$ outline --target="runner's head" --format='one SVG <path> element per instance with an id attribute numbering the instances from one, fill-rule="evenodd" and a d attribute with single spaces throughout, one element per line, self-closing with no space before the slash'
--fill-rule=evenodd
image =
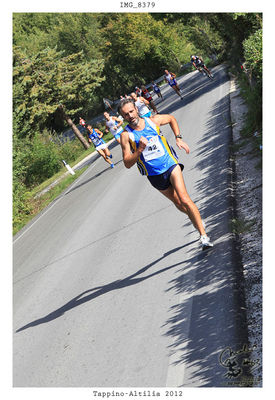
<path id="1" fill-rule="evenodd" d="M 130 95 L 130 96 L 134 101 L 138 101 L 136 100 L 138 99 L 136 93 L 132 92 Z"/>
<path id="2" fill-rule="evenodd" d="M 122 99 L 119 104 L 118 107 L 118 111 L 122 116 L 129 124 L 130 126 L 134 127 L 138 125 L 139 120 L 139 116 L 137 108 L 133 99 L 131 98 L 129 99 Z"/>
<path id="3" fill-rule="evenodd" d="M 104 114 L 103 114 L 106 120 L 109 120 L 110 118 L 110 116 L 108 112 L 104 112 Z"/>
<path id="4" fill-rule="evenodd" d="M 168 75 L 169 73 L 167 69 L 163 71 L 166 73 L 164 74 Z"/>

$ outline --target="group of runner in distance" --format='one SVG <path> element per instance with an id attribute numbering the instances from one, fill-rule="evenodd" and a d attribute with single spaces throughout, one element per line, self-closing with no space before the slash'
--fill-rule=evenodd
<path id="1" fill-rule="evenodd" d="M 118 116 L 111 116 L 109 112 L 104 112 L 106 132 L 110 131 L 121 147 L 124 165 L 129 168 L 136 164 L 141 174 L 147 177 L 152 186 L 174 203 L 178 210 L 188 215 L 189 218 L 199 233 L 202 249 L 205 250 L 214 247 L 206 233 L 205 226 L 198 209 L 188 194 L 182 174 L 183 166 L 179 161 L 176 152 L 163 135 L 160 134 L 160 127 L 169 124 L 174 134 L 177 147 L 189 154 L 190 150 L 188 144 L 183 141 L 178 123 L 174 116 L 167 114 L 159 114 L 152 97 L 144 85 L 140 88 L 136 87 L 134 92 L 129 95 L 122 96 L 118 106 Z M 107 145 L 102 138 L 104 133 L 93 127 L 80 118 L 80 124 L 86 128 L 89 142 L 94 144 L 97 151 L 112 168 L 114 168 L 111 155 Z M 183 99 L 182 91 L 179 86 L 174 73 L 165 70 L 165 80 L 181 99 Z M 205 70 L 209 77 L 213 77 L 199 56 L 191 56 L 191 62 L 195 68 L 201 72 Z M 156 83 L 152 82 L 153 91 L 163 100 L 161 90 Z M 123 129 L 122 125 L 124 120 L 128 123 Z M 109 108 L 113 111 L 110 104 Z"/>

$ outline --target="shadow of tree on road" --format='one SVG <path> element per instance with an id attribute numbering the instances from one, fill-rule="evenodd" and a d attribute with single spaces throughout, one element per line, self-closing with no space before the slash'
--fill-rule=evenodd
<path id="1" fill-rule="evenodd" d="M 207 125 L 207 129 L 200 141 L 196 156 L 198 160 L 194 167 L 202 172 L 201 179 L 196 182 L 196 191 L 199 195 L 199 199 L 194 199 L 195 203 L 201 199 L 208 199 L 199 206 L 202 216 L 208 219 L 210 236 L 215 242 L 215 248 L 206 256 L 200 255 L 195 261 L 191 260 L 184 265 L 181 272 L 173 281 L 169 282 L 170 286 L 167 290 L 177 293 L 183 300 L 170 309 L 171 316 L 163 326 L 166 330 L 165 335 L 173 339 L 170 349 L 173 366 L 185 364 L 185 382 L 183 386 L 217 387 L 240 386 L 251 386 L 251 377 L 249 367 L 243 365 L 244 357 L 249 360 L 250 352 L 242 353 L 238 356 L 232 356 L 228 361 L 228 367 L 220 364 L 219 357 L 224 349 L 230 348 L 234 351 L 239 351 L 248 343 L 242 267 L 240 257 L 229 229 L 229 221 L 232 216 L 232 201 L 230 187 L 231 177 L 230 160 L 230 144 L 231 136 L 229 95 L 227 95 L 213 105 Z M 190 321 L 190 307 L 192 311 Z"/>

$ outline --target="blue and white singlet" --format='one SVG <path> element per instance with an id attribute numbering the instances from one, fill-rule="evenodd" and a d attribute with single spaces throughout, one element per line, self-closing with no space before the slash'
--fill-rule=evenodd
<path id="1" fill-rule="evenodd" d="M 93 132 L 91 133 L 90 131 L 88 135 L 89 137 L 92 141 L 95 147 L 97 147 L 103 144 L 105 144 L 105 141 L 103 139 L 99 138 L 98 134 L 93 128 Z"/>
<path id="2" fill-rule="evenodd" d="M 175 78 L 172 78 L 172 76 L 169 72 L 168 75 L 165 75 L 166 79 L 167 80 L 169 85 L 172 86 L 178 85 L 177 84 L 177 82 Z"/>
<path id="3" fill-rule="evenodd" d="M 157 84 L 153 84 L 153 89 L 155 93 L 159 93 L 160 91 L 160 89 Z"/>
<path id="4" fill-rule="evenodd" d="M 155 123 L 148 118 L 144 118 L 145 124 L 145 128 L 141 131 L 134 130 L 128 124 L 125 128 L 128 132 L 131 149 L 133 152 L 137 150 L 141 136 L 145 137 L 148 141 L 147 146 L 141 154 L 137 162 L 138 169 L 142 175 L 150 176 L 162 174 L 169 169 L 172 165 L 179 164 L 177 155 L 174 149 L 169 144 L 164 136 L 160 135 L 160 129 Z"/>

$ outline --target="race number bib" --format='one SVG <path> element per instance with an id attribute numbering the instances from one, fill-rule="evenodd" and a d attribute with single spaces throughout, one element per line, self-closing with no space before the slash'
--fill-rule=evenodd
<path id="1" fill-rule="evenodd" d="M 148 141 L 147 145 L 142 154 L 143 154 L 144 160 L 147 161 L 148 161 L 162 157 L 165 153 L 165 152 L 160 142 L 159 136 L 158 135 L 148 138 L 147 136 Z"/>

